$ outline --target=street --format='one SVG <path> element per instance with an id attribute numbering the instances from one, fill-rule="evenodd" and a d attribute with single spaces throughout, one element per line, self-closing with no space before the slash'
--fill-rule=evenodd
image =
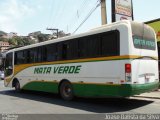
<path id="1" fill-rule="evenodd" d="M 8 88 L 4 87 L 3 82 L 4 81 L 0 81 L 0 113 L 5 114 L 7 113 L 12 114 L 93 114 L 97 113 L 104 114 L 133 114 L 148 114 L 152 113 L 153 114 L 160 113 L 160 99 L 146 98 L 136 97 L 132 97 L 128 99 L 109 98 L 101 99 L 77 98 L 73 101 L 65 101 L 61 99 L 58 95 L 56 95 L 45 93 L 33 92 L 25 91 L 20 93 L 16 93 L 13 88 Z"/>
<path id="2" fill-rule="evenodd" d="M 110 99 L 112 98 L 101 99 L 77 98 L 73 101 L 65 101 L 61 99 L 58 95 L 48 94 L 47 93 L 31 92 L 25 91 L 21 93 L 17 93 L 11 88 L 5 88 L 3 84 L 3 81 L 0 81 L 0 113 L 7 113 L 28 114 L 80 114 L 101 113 L 159 113 L 160 109 L 160 99 L 153 99 L 136 97 L 132 97 L 129 99 L 116 99 L 118 98 Z"/>

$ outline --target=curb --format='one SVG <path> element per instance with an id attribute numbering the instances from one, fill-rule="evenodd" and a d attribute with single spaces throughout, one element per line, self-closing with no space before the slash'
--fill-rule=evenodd
<path id="1" fill-rule="evenodd" d="M 132 96 L 135 97 L 145 98 L 156 99 L 160 99 L 160 97 L 155 97 L 143 96 Z"/>
<path id="2" fill-rule="evenodd" d="M 154 97 L 150 96 L 144 95 L 134 95 L 136 96 L 132 96 L 135 97 L 145 98 L 156 99 L 160 99 L 160 95 L 159 96 L 157 97 L 152 96 Z M 157 92 L 155 93 L 159 92 L 159 95 L 160 93 L 160 89 L 158 89 L 152 92 Z"/>

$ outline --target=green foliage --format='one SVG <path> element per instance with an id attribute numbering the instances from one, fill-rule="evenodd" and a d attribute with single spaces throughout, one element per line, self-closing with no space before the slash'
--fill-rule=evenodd
<path id="1" fill-rule="evenodd" d="M 28 45 L 33 44 L 32 40 L 31 42 L 29 38 L 25 37 L 24 38 L 22 37 L 17 37 L 19 36 L 8 39 L 9 44 L 12 46 L 24 46 Z"/>
<path id="2" fill-rule="evenodd" d="M 0 36 L 0 41 L 8 42 L 7 41 L 9 40 L 6 38 L 1 38 Z"/>
<path id="3" fill-rule="evenodd" d="M 37 37 L 39 42 L 43 42 L 48 40 L 49 38 L 49 36 L 45 34 L 39 34 Z"/>
<path id="4" fill-rule="evenodd" d="M 52 37 L 51 35 L 47 34 L 44 34 L 40 32 L 36 33 L 31 36 L 25 37 L 20 36 L 16 36 L 11 38 L 3 38 L 3 34 L 4 35 L 8 34 L 2 31 L 0 31 L 0 41 L 9 42 L 9 44 L 13 47 L 20 46 L 24 46 L 36 43 L 36 41 L 41 42 L 47 41 L 48 40 L 52 38 Z M 63 37 L 67 35 L 62 31 L 59 31 L 58 34 L 59 37 Z M 53 36 L 56 36 L 57 36 L 55 32 L 55 35 L 53 33 Z M 54 40 L 55 38 L 53 37 L 53 38 Z M 32 38 L 34 39 L 31 39 Z"/>

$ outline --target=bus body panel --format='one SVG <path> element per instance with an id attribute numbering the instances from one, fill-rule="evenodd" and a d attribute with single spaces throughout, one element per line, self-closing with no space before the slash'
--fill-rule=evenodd
<path id="1" fill-rule="evenodd" d="M 124 66 L 119 65 L 120 61 L 107 61 L 107 64 L 106 61 L 102 61 L 92 62 L 82 63 L 64 64 L 53 64 L 34 66 L 30 67 L 20 71 L 14 77 L 24 81 L 24 79 L 27 79 L 27 82 L 32 81 L 43 81 L 41 80 L 48 81 L 54 81 L 56 80 L 58 82 L 64 79 L 66 79 L 72 82 L 97 83 L 108 84 L 112 82 L 112 84 L 119 84 L 121 79 L 124 79 L 123 74 L 120 72 Z M 73 71 L 69 71 L 67 72 L 63 70 L 67 67 L 72 68 L 70 67 L 74 67 L 76 71 L 76 67 L 78 66 L 78 69 L 76 73 L 75 73 L 74 69 Z M 46 73 L 45 68 L 51 68 L 50 72 Z M 40 69 L 43 69 L 42 73 L 41 71 L 39 72 Z M 14 69 L 18 69 L 18 65 L 17 67 Z M 114 65 L 110 64 L 113 63 L 114 63 Z M 121 62 L 123 62 L 122 60 Z M 108 69 L 109 68 L 111 69 Z M 22 85 L 23 87 L 23 84 Z"/>
<path id="2" fill-rule="evenodd" d="M 133 78 L 132 82 L 138 84 L 145 84 L 154 82 L 158 82 L 159 78 L 158 80 L 158 64 L 157 60 L 151 60 L 139 59 L 135 59 L 137 60 L 133 60 L 131 63 L 132 67 L 132 80 Z"/>

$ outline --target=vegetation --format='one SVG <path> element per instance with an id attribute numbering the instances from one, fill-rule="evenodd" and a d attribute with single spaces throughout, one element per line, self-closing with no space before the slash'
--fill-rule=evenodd
<path id="1" fill-rule="evenodd" d="M 15 46 L 22 46 L 29 45 L 30 44 L 29 39 L 16 36 L 17 37 L 15 37 L 8 39 L 9 44 Z"/>
<path id="2" fill-rule="evenodd" d="M 0 41 L 4 41 L 4 42 L 8 41 L 8 39 L 0 37 Z"/>
<path id="3" fill-rule="evenodd" d="M 6 33 L 2 31 L 0 31 L 0 41 L 8 42 L 9 43 L 11 47 L 24 46 L 32 44 L 39 42 L 43 42 L 49 40 L 58 38 L 57 37 L 57 33 L 53 33 L 52 35 L 48 34 L 44 34 L 39 31 L 37 32 L 30 33 L 29 36 L 14 36 L 10 38 L 5 37 L 7 36 L 7 33 Z M 58 37 L 62 37 L 70 35 L 71 34 L 65 34 L 63 31 L 59 31 L 58 33 Z"/>
<path id="4" fill-rule="evenodd" d="M 38 35 L 37 36 L 38 42 L 43 42 L 49 40 L 49 35 L 47 34 L 40 34 Z"/>

